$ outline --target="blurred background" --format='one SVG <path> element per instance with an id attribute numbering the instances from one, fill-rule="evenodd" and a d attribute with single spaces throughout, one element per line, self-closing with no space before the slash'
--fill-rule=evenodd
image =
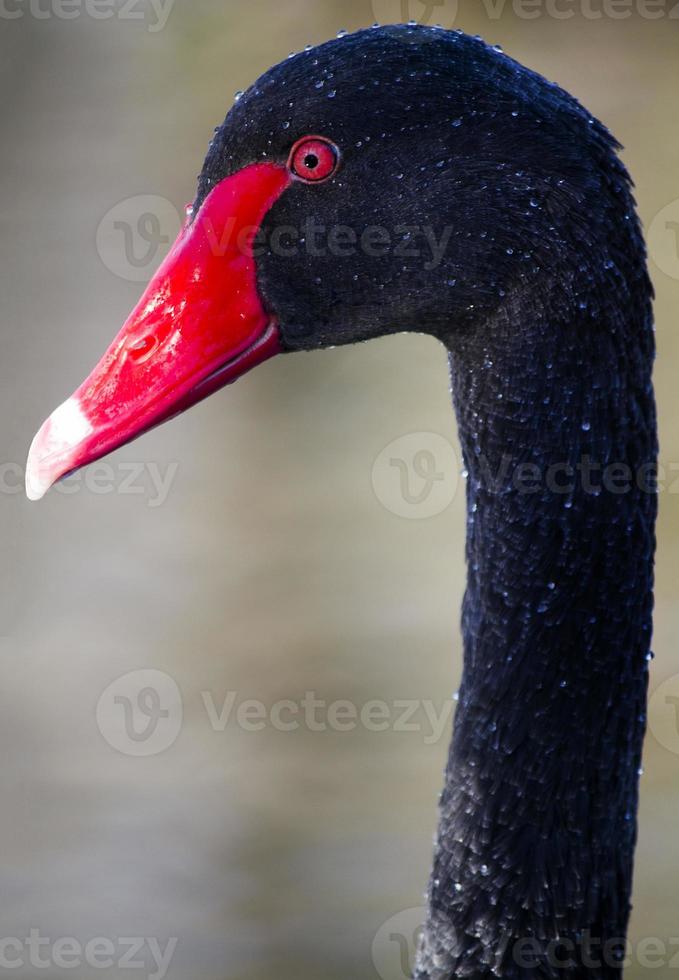
<path id="1" fill-rule="evenodd" d="M 209 137 L 239 90 L 288 53 L 347 30 L 410 16 L 478 33 L 578 96 L 622 140 L 651 247 L 657 302 L 662 459 L 674 475 L 661 499 L 652 726 L 646 748 L 632 940 L 679 937 L 679 734 L 666 715 L 672 696 L 678 696 L 679 463 L 676 308 L 679 302 L 679 128 L 677 122 L 679 7 L 595 0 L 525 5 L 446 0 L 438 6 L 405 0 L 114 1 L 112 7 L 76 0 L 4 0 L 1 11 L 0 280 L 2 295 L 2 437 L 0 511 L 4 550 L 0 676 L 0 750 L 2 757 L 0 940 L 34 938 L 31 954 L 10 942 L 1 948 L 16 978 L 59 975 L 84 976 L 166 976 L 174 980 L 402 980 L 406 975 L 398 933 L 409 947 L 426 883 L 461 650 L 458 621 L 463 585 L 463 494 L 452 477 L 433 506 L 409 510 L 383 461 L 424 444 L 454 473 L 457 445 L 443 350 L 430 339 L 401 335 L 366 346 L 277 359 L 106 461 L 109 469 L 86 473 L 32 506 L 20 488 L 27 448 L 42 419 L 81 382 L 138 298 L 192 196 Z M 351 721 L 345 701 L 361 708 L 377 700 L 390 719 L 386 726 Z M 79 966 L 68 940 L 99 940 Z M 636 961 L 626 974 L 633 980 L 658 972 Z M 402 702 L 418 708 L 406 726 Z"/>

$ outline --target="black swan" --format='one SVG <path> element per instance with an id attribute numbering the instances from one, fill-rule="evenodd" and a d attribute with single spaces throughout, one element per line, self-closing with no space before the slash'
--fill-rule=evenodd
<path id="1" fill-rule="evenodd" d="M 27 494 L 38 499 L 54 481 L 176 414 L 275 353 L 344 345 L 407 329 L 430 333 L 447 347 L 461 444 L 468 476 L 467 587 L 463 608 L 464 671 L 440 814 L 427 917 L 415 967 L 416 978 L 614 978 L 622 975 L 630 901 L 651 636 L 654 539 L 656 427 L 651 375 L 654 352 L 651 287 L 629 179 L 609 131 L 567 93 L 475 37 L 411 24 L 369 29 L 303 51 L 270 70 L 238 99 L 210 144 L 195 200 L 179 238 L 122 330 L 88 379 L 44 424 L 30 449 Z"/>

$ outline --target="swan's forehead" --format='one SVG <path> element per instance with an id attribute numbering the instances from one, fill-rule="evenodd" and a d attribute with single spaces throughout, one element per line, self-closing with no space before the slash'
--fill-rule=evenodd
<path id="1" fill-rule="evenodd" d="M 222 126 L 217 128 L 206 159 L 206 171 L 212 183 L 255 161 L 285 159 L 292 144 L 303 135 L 322 133 L 346 148 L 358 149 L 381 140 L 403 145 L 415 134 L 432 135 L 448 121 L 457 118 L 466 105 L 484 99 L 481 76 L 488 77 L 489 70 L 473 70 L 486 61 L 491 68 L 497 60 L 510 61 L 480 41 L 453 32 L 429 28 L 397 26 L 358 32 L 297 53 L 267 71 L 249 88 L 238 95 Z"/>
<path id="2" fill-rule="evenodd" d="M 474 77 L 469 64 L 472 53 L 468 45 L 477 45 L 480 57 L 487 57 L 488 47 L 463 35 L 431 28 L 407 28 L 396 26 L 375 31 L 366 31 L 334 40 L 291 56 L 268 71 L 237 99 L 234 120 L 247 125 L 249 116 L 259 122 L 262 115 L 275 116 L 282 128 L 297 115 L 312 113 L 319 122 L 343 120 L 348 124 L 390 114 L 399 119 L 412 110 L 412 99 L 445 90 L 450 98 L 457 91 L 462 99 Z M 418 107 L 426 112 L 427 105 Z"/>

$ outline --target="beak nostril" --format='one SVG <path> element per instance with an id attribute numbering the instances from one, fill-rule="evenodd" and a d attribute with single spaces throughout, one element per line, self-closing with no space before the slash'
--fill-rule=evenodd
<path id="1" fill-rule="evenodd" d="M 152 335 L 149 335 L 136 341 L 128 347 L 128 357 L 136 362 L 140 362 L 144 360 L 154 352 L 158 346 L 158 338 Z"/>

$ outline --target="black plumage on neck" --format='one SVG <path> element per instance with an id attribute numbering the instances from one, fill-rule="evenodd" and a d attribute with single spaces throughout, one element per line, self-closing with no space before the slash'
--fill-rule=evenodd
<path id="1" fill-rule="evenodd" d="M 605 235 L 574 256 L 532 291 L 519 287 L 492 318 L 449 340 L 452 388 L 467 476 L 467 589 L 463 605 L 464 671 L 440 811 L 440 823 L 429 897 L 429 915 L 415 976 L 429 980 L 498 976 L 508 980 L 619 978 L 629 913 L 651 634 L 654 539 L 656 432 L 651 376 L 653 349 L 651 295 L 636 218 L 627 206 L 600 225 Z"/>

